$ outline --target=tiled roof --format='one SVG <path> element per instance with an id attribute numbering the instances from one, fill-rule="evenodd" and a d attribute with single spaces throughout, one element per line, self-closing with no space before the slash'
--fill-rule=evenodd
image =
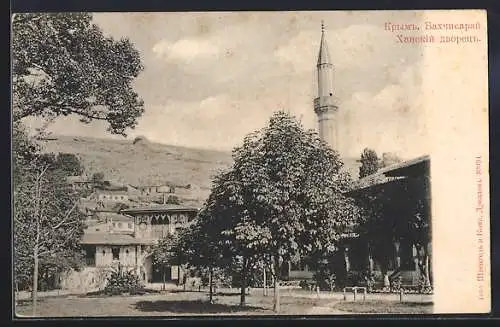
<path id="1" fill-rule="evenodd" d="M 118 189 L 100 189 L 96 188 L 95 191 L 96 194 L 105 194 L 122 195 L 128 195 L 128 194 L 127 190 L 116 188 Z"/>
<path id="2" fill-rule="evenodd" d="M 354 182 L 352 189 L 354 190 L 361 189 L 372 186 L 387 183 L 396 180 L 406 178 L 403 176 L 391 176 L 393 172 L 419 164 L 425 162 L 429 160 L 429 156 L 425 155 L 409 160 L 399 163 L 394 164 L 384 168 L 380 169 L 375 173 L 360 179 Z"/>
<path id="3" fill-rule="evenodd" d="M 96 244 L 119 245 L 144 244 L 150 244 L 153 242 L 150 240 L 139 239 L 127 234 L 123 234 L 101 233 L 97 233 L 85 233 L 82 239 L 81 244 Z"/>
<path id="4" fill-rule="evenodd" d="M 83 176 L 68 176 L 67 179 L 68 182 L 71 183 L 90 183 L 91 181 L 87 180 L 89 179 Z"/>
<path id="5" fill-rule="evenodd" d="M 122 210 L 121 212 L 125 214 L 141 212 L 179 212 L 177 211 L 185 212 L 187 211 L 198 212 L 199 209 L 194 207 L 190 207 L 179 205 L 170 204 L 166 204 L 164 205 L 147 206 L 143 207 L 136 207 L 128 209 Z"/>
<path id="6" fill-rule="evenodd" d="M 133 222 L 134 219 L 131 217 L 126 216 L 115 212 L 96 212 L 96 215 L 102 220 L 106 219 L 114 221 L 122 221 Z"/>

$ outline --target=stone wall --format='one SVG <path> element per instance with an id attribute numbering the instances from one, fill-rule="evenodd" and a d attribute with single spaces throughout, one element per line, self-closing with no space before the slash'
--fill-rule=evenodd
<path id="1" fill-rule="evenodd" d="M 107 267 L 86 267 L 79 271 L 71 270 L 66 272 L 61 275 L 61 289 L 65 290 L 69 290 L 77 293 L 81 292 L 83 293 L 103 289 L 105 285 L 106 279 L 111 270 Z"/>

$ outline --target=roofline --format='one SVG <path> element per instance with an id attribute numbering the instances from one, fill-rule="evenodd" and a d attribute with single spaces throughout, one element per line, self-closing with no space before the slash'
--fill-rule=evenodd
<path id="1" fill-rule="evenodd" d="M 149 245 L 154 243 L 154 240 L 140 240 L 122 241 L 112 242 L 103 240 L 101 241 L 92 241 L 94 242 L 86 241 L 82 240 L 81 242 L 80 240 L 80 244 L 85 245 Z"/>
<path id="2" fill-rule="evenodd" d="M 430 155 L 423 155 L 418 157 L 398 163 L 393 164 L 389 166 L 383 168 L 376 172 L 376 174 L 380 173 L 385 175 L 386 173 L 404 168 L 406 168 L 426 161 L 430 161 Z"/>
<path id="3" fill-rule="evenodd" d="M 133 208 L 121 210 L 120 212 L 125 214 L 147 212 L 165 212 L 163 211 L 169 212 L 190 211 L 197 212 L 200 210 L 197 208 L 192 207 L 174 208 L 162 208 L 149 207 L 145 208 Z"/>
<path id="4" fill-rule="evenodd" d="M 354 188 L 343 193 L 344 195 L 349 196 L 362 192 L 368 189 L 372 189 L 376 187 L 380 187 L 407 179 L 405 178 L 407 177 L 385 177 L 390 179 L 378 183 L 370 184 L 360 187 Z"/>

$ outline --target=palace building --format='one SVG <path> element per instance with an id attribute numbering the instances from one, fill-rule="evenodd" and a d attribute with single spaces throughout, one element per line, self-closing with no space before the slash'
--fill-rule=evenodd
<path id="1" fill-rule="evenodd" d="M 175 205 L 160 205 L 156 206 L 139 207 L 123 210 L 119 213 L 105 213 L 100 221 L 90 226 L 86 229 L 82 239 L 81 244 L 85 252 L 86 267 L 80 272 L 72 271 L 63 277 L 62 286 L 67 289 L 93 289 L 104 283 L 105 272 L 119 265 L 130 271 L 134 271 L 145 283 L 166 282 L 177 282 L 182 281 L 184 272 L 179 266 L 173 266 L 162 269 L 156 266 L 153 259 L 152 246 L 159 240 L 177 232 L 182 228 L 187 226 L 196 216 L 198 212 L 198 208 Z"/>

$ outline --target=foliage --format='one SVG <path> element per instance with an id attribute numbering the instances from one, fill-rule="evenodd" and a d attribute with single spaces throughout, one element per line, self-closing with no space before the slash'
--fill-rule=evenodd
<path id="1" fill-rule="evenodd" d="M 97 172 L 92 175 L 91 181 L 96 184 L 103 184 L 104 180 L 104 173 L 100 172 Z"/>
<path id="2" fill-rule="evenodd" d="M 394 153 L 386 152 L 382 154 L 382 158 L 380 164 L 380 166 L 381 168 L 390 166 L 391 165 L 402 162 L 402 159 Z"/>
<path id="3" fill-rule="evenodd" d="M 359 178 L 362 178 L 377 172 L 377 171 L 379 167 L 379 159 L 375 151 L 371 149 L 367 148 L 366 148 L 362 151 L 360 162 L 361 160 L 361 165 L 359 169 Z"/>
<path id="4" fill-rule="evenodd" d="M 263 261 L 272 265 L 275 277 L 275 281 L 279 282 L 279 268 L 284 261 L 289 261 L 292 257 L 306 255 L 313 252 L 327 252 L 333 250 L 344 229 L 356 223 L 358 216 L 357 209 L 352 200 L 344 197 L 342 193 L 349 188 L 350 177 L 340 171 L 342 164 L 338 154 L 319 138 L 314 131 L 305 131 L 297 120 L 282 112 L 278 112 L 272 116 L 267 127 L 245 137 L 243 145 L 233 151 L 234 164 L 231 169 L 218 175 L 204 210 L 204 218 L 216 232 L 212 234 L 227 245 L 232 257 L 240 256 L 245 262 L 243 272 L 257 261 Z"/>
<path id="5" fill-rule="evenodd" d="M 40 281 L 44 278 L 53 280 L 58 273 L 70 268 L 78 268 L 81 258 L 81 253 L 79 241 L 83 233 L 85 216 L 76 209 L 80 195 L 79 191 L 73 190 L 66 180 L 69 172 L 66 157 L 52 154 L 40 154 L 38 145 L 30 138 L 19 123 L 15 123 L 13 134 L 13 174 L 14 252 L 14 263 L 15 281 L 25 287 L 29 286 L 34 272 L 35 256 L 39 263 L 39 270 L 45 272 Z"/>
<path id="6" fill-rule="evenodd" d="M 55 163 L 60 169 L 64 170 L 65 174 L 69 176 L 74 175 L 72 176 L 77 176 L 81 175 L 84 171 L 84 168 L 78 157 L 74 154 L 70 153 L 59 153 L 56 158 L 56 163 Z"/>
<path id="7" fill-rule="evenodd" d="M 327 259 L 318 261 L 318 268 L 314 274 L 314 279 L 321 290 L 327 290 L 332 291 L 335 289 L 336 277 L 335 270 Z"/>
<path id="8" fill-rule="evenodd" d="M 184 246 L 183 239 L 185 230 L 181 230 L 177 232 L 166 236 L 158 241 L 158 243 L 154 245 L 152 249 L 153 255 L 152 257 L 154 264 L 159 265 L 165 267 L 175 265 L 180 265 L 185 263 L 184 252 Z"/>
<path id="9" fill-rule="evenodd" d="M 364 272 L 363 277 L 368 292 L 372 292 L 374 290 L 375 284 L 375 273 L 372 271 L 368 271 L 368 270 Z"/>
<path id="10" fill-rule="evenodd" d="M 173 204 L 177 205 L 181 204 L 181 202 L 178 196 L 173 195 L 169 195 L 166 201 L 167 204 Z"/>
<path id="11" fill-rule="evenodd" d="M 398 292 L 401 290 L 402 286 L 402 276 L 398 275 L 400 276 L 396 276 L 393 280 L 390 281 L 390 288 L 391 292 Z"/>
<path id="12" fill-rule="evenodd" d="M 117 268 L 114 269 L 108 277 L 106 283 L 104 290 L 105 294 L 112 295 L 120 295 L 125 293 L 129 293 L 131 295 L 138 294 L 142 294 L 145 292 L 144 287 L 139 277 L 135 274 L 134 270 L 127 271 L 123 266 L 119 264 Z"/>
<path id="13" fill-rule="evenodd" d="M 102 120 L 109 123 L 109 132 L 125 135 L 125 128 L 134 128 L 144 110 L 142 101 L 133 89 L 132 82 L 143 69 L 139 53 L 128 39 L 115 40 L 104 35 L 98 26 L 92 23 L 92 16 L 88 13 L 26 13 L 14 15 L 12 23 L 13 99 L 14 111 L 13 116 L 14 122 L 30 116 L 52 119 L 58 116 L 78 115 L 83 123 L 88 123 L 94 120 Z"/>

